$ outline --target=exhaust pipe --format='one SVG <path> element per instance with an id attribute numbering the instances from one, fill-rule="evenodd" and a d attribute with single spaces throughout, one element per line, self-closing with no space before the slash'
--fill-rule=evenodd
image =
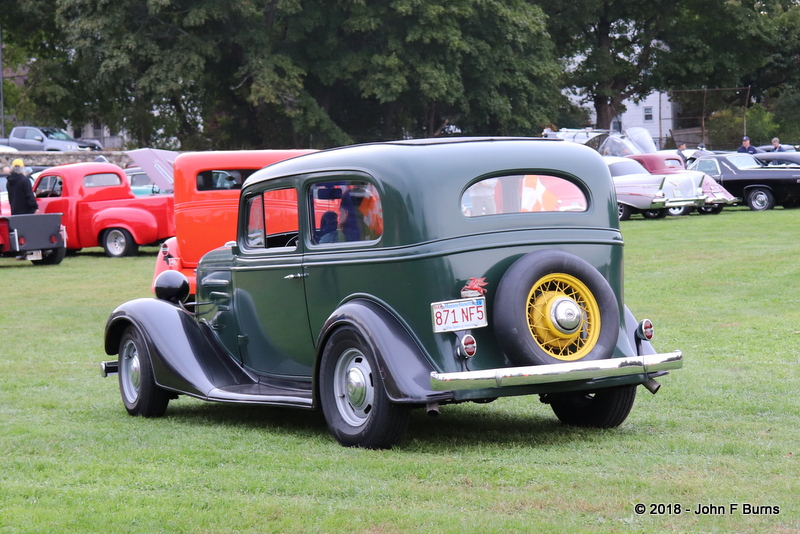
<path id="1" fill-rule="evenodd" d="M 431 417 L 435 417 L 439 415 L 440 414 L 439 403 L 435 402 L 429 402 L 426 406 L 426 414 Z"/>
<path id="2" fill-rule="evenodd" d="M 645 388 L 653 394 L 657 393 L 661 386 L 657 381 L 651 378 L 650 377 L 647 381 L 642 384 Z"/>

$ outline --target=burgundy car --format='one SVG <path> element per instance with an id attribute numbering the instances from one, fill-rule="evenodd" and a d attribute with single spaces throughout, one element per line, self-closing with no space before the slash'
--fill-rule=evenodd
<path id="1" fill-rule="evenodd" d="M 725 205 L 733 205 L 738 203 L 742 200 L 734 196 L 712 178 L 703 172 L 687 170 L 681 158 L 675 153 L 657 152 L 659 153 L 638 154 L 626 156 L 639 162 L 652 174 L 667 174 L 684 173 L 692 175 L 696 181 L 696 185 L 701 188 L 707 198 L 704 206 L 697 208 L 699 214 L 719 214 Z M 686 207 L 670 208 L 670 215 L 684 215 L 689 213 L 692 208 Z"/>

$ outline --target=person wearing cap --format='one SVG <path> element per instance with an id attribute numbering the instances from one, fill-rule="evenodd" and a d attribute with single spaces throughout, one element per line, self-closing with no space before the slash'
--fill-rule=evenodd
<path id="1" fill-rule="evenodd" d="M 7 182 L 6 187 L 12 216 L 14 215 L 32 214 L 38 212 L 38 205 L 34 196 L 29 178 L 24 173 L 24 164 L 23 160 L 18 158 L 13 161 L 11 171 L 7 178 Z"/>
<path id="2" fill-rule="evenodd" d="M 739 147 L 738 152 L 741 152 L 753 154 L 757 152 L 756 148 L 750 144 L 750 139 L 748 136 L 744 136 L 742 142 L 742 146 Z"/>

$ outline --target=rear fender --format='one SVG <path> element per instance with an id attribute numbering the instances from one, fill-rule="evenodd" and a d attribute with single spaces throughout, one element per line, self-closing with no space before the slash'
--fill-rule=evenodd
<path id="1" fill-rule="evenodd" d="M 130 232 L 136 243 L 140 245 L 144 245 L 152 243 L 158 240 L 158 222 L 154 214 L 142 209 L 120 207 L 118 208 L 109 208 L 101 211 L 95 215 L 93 222 L 93 226 L 97 231 L 99 243 L 104 230 L 111 228 L 122 228 Z"/>
<path id="2" fill-rule="evenodd" d="M 250 384 L 255 382 L 228 354 L 205 325 L 194 320 L 190 314 L 178 306 L 164 300 L 143 298 L 124 303 L 115 310 L 108 319 L 105 332 L 105 352 L 110 355 L 118 354 L 120 341 L 127 326 L 132 325 L 139 330 L 148 347 L 149 356 L 153 365 L 156 383 L 163 388 L 206 399 L 213 389 L 236 384 Z"/>
<path id="3" fill-rule="evenodd" d="M 340 326 L 349 325 L 357 329 L 362 336 L 373 348 L 386 392 L 392 402 L 423 404 L 434 401 L 452 399 L 452 392 L 434 392 L 430 386 L 430 373 L 435 370 L 429 362 L 420 346 L 399 319 L 387 309 L 378 303 L 364 298 L 359 298 L 347 302 L 338 308 L 325 323 L 318 339 L 315 375 L 315 384 L 319 385 L 319 364 L 329 335 Z"/>

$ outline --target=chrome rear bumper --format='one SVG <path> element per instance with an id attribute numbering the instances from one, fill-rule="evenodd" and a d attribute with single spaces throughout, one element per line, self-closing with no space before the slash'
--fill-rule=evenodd
<path id="1" fill-rule="evenodd" d="M 437 391 L 463 390 L 576 381 L 650 373 L 682 368 L 683 364 L 682 352 L 678 350 L 668 353 L 582 362 L 572 362 L 557 364 L 446 373 L 432 372 L 430 376 L 431 389 Z"/>

